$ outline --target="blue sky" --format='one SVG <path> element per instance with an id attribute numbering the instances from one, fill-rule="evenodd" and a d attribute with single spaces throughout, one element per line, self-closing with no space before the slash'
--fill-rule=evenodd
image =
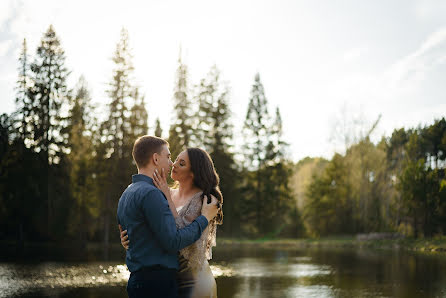
<path id="1" fill-rule="evenodd" d="M 14 110 L 14 85 L 17 77 L 18 57 L 22 40 L 26 38 L 32 56 L 44 31 L 53 24 L 66 52 L 68 66 L 72 72 L 70 82 L 72 87 L 82 74 L 89 83 L 93 98 L 102 113 L 107 100 L 106 85 L 111 77 L 111 58 L 122 26 L 128 29 L 134 56 L 135 78 L 146 96 L 149 122 L 153 128 L 156 117 L 160 117 L 165 133 L 171 121 L 171 102 L 176 62 L 181 44 L 184 60 L 189 66 L 191 83 L 197 83 L 213 64 L 217 65 L 231 88 L 230 102 L 233 113 L 237 145 L 242 141 L 240 133 L 255 73 L 260 72 L 272 113 L 278 105 L 284 122 L 285 138 L 291 145 L 291 154 L 294 160 L 309 156 L 330 156 L 336 151 L 342 151 L 343 145 L 336 141 L 343 132 L 337 128 L 341 118 L 350 122 L 369 124 L 381 114 L 382 119 L 373 137 L 376 141 L 382 135 L 389 135 L 394 128 L 428 124 L 446 115 L 446 1 L 205 1 L 22 1 L 2 0 L 0 6 L 0 113 Z"/>

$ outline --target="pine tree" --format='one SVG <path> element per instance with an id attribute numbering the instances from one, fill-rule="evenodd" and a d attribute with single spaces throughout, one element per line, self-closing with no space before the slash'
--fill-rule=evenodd
<path id="1" fill-rule="evenodd" d="M 2 114 L 0 160 L 0 183 L 1 203 L 0 209 L 6 211 L 0 216 L 8 223 L 4 230 L 9 230 L 9 236 L 18 240 L 19 248 L 23 248 L 25 236 L 27 232 L 32 235 L 38 235 L 39 231 L 34 227 L 48 227 L 40 222 L 33 223 L 32 214 L 36 214 L 39 210 L 38 206 L 47 201 L 48 197 L 42 197 L 39 193 L 47 194 L 48 180 L 47 172 L 41 172 L 41 169 L 45 169 L 39 161 L 38 154 L 26 147 L 25 143 L 30 144 L 32 135 L 32 129 L 29 115 L 33 109 L 29 91 L 30 86 L 29 59 L 26 41 L 24 38 L 22 46 L 22 50 L 19 57 L 18 78 L 16 84 L 16 109 L 8 118 L 6 114 Z M 22 170 L 25 163 L 27 171 Z M 28 206 L 28 208 L 23 208 L 23 206 Z M 46 165 L 47 160 L 43 161 Z"/>
<path id="2" fill-rule="evenodd" d="M 215 91 L 213 82 L 209 81 L 211 75 L 209 73 L 206 78 L 201 79 L 199 84 L 195 87 L 196 91 L 196 95 L 194 101 L 199 104 L 195 114 L 193 126 L 194 138 L 194 146 L 203 148 L 209 151 L 212 133 L 211 130 L 212 121 L 211 116 L 213 113 L 212 105 L 214 101 L 214 95 Z"/>
<path id="3" fill-rule="evenodd" d="M 232 151 L 233 138 L 232 125 L 230 117 L 231 113 L 228 100 L 229 94 L 229 88 L 226 82 L 222 81 L 220 72 L 216 66 L 214 65 L 196 88 L 198 89 L 196 100 L 199 104 L 199 107 L 195 117 L 196 121 L 196 126 L 193 131 L 200 141 L 197 145 L 206 149 L 210 154 L 213 160 L 216 170 L 220 177 L 220 187 L 224 196 L 224 204 L 225 224 L 221 227 L 222 232 L 229 236 L 239 235 L 240 213 L 239 207 L 240 197 L 239 184 L 241 179 L 235 163 Z"/>
<path id="4" fill-rule="evenodd" d="M 65 53 L 61 46 L 60 41 L 51 25 L 45 33 L 37 50 L 35 61 L 31 65 L 31 76 L 33 85 L 30 91 L 30 95 L 32 102 L 32 108 L 29 112 L 29 116 L 32 121 L 34 135 L 33 148 L 44 156 L 48 160 L 48 164 L 58 163 L 67 144 L 67 135 L 63 131 L 66 124 L 63 117 L 62 106 L 67 103 L 69 95 L 69 91 L 66 84 L 69 72 L 65 66 Z"/>
<path id="5" fill-rule="evenodd" d="M 64 164 L 64 160 L 68 145 L 68 136 L 66 128 L 67 124 L 63 106 L 67 105 L 70 94 L 66 83 L 69 73 L 65 65 L 65 54 L 60 41 L 51 25 L 43 36 L 37 50 L 34 62 L 30 65 L 32 85 L 29 89 L 30 107 L 28 117 L 33 134 L 30 146 L 39 156 L 41 174 L 35 178 L 39 181 L 41 200 L 46 200 L 47 227 L 46 236 L 52 238 L 58 238 L 65 230 L 66 213 L 69 207 L 66 203 L 67 185 L 59 182 L 69 178 Z"/>
<path id="6" fill-rule="evenodd" d="M 15 101 L 16 103 L 16 110 L 14 113 L 14 123 L 13 127 L 16 134 L 21 143 L 25 144 L 26 141 L 29 142 L 29 138 L 32 131 L 30 130 L 32 129 L 29 124 L 29 117 L 32 107 L 32 102 L 30 101 L 29 94 L 30 81 L 29 72 L 29 61 L 26 39 L 24 39 L 22 45 L 22 50 L 19 57 L 19 69 L 18 67 L 19 74 L 17 82 L 16 91 L 17 93 Z"/>
<path id="7" fill-rule="evenodd" d="M 260 79 L 260 76 L 257 72 L 251 91 L 251 96 L 249 102 L 243 129 L 244 140 L 243 151 L 244 149 L 245 163 L 244 162 L 245 171 L 244 176 L 246 177 L 244 189 L 244 208 L 251 220 L 256 225 L 250 228 L 252 234 L 264 230 L 263 212 L 267 212 L 267 195 L 264 190 L 266 186 L 264 177 L 262 171 L 267 160 L 267 149 L 269 141 L 269 122 L 268 105 L 263 86 Z"/>
<path id="8" fill-rule="evenodd" d="M 131 136 L 128 141 L 130 148 L 128 149 L 132 150 L 133 142 L 139 137 L 148 134 L 148 114 L 146 109 L 145 104 L 144 96 L 139 94 L 139 88 L 134 88 L 133 98 L 134 102 L 130 112 L 131 112 L 130 119 L 130 132 Z"/>
<path id="9" fill-rule="evenodd" d="M 266 150 L 266 160 L 271 164 L 275 164 L 280 162 L 286 159 L 286 155 L 287 149 L 289 145 L 282 139 L 283 133 L 282 120 L 280 112 L 279 107 L 276 107 L 275 118 L 273 123 L 269 130 L 268 144 Z"/>
<path id="10" fill-rule="evenodd" d="M 9 116 L 5 113 L 0 115 L 0 156 L 4 157 L 4 154 L 8 151 L 10 134 L 10 121 Z"/>
<path id="11" fill-rule="evenodd" d="M 286 153 L 288 145 L 282 138 L 283 134 L 282 121 L 279 108 L 277 107 L 273 124 L 269 130 L 268 144 L 266 150 L 266 164 L 265 168 L 261 169 L 262 176 L 270 178 L 264 182 L 264 194 L 273 199 L 264 201 L 264 205 L 268 212 L 262 216 L 264 222 L 269 223 L 263 226 L 266 232 L 267 227 L 273 228 L 269 232 L 278 235 L 286 225 L 290 226 L 301 223 L 295 222 L 290 218 L 290 211 L 294 207 L 291 189 L 289 186 L 289 180 L 292 175 L 292 168 L 286 157 Z M 292 228 L 288 230 L 299 230 Z M 294 209 L 294 214 L 298 211 Z"/>
<path id="12" fill-rule="evenodd" d="M 154 131 L 155 136 L 160 137 L 162 136 L 162 130 L 159 118 L 157 118 L 156 121 L 155 128 L 156 126 L 155 131 L 155 133 Z"/>
<path id="13" fill-rule="evenodd" d="M 173 100 L 174 102 L 173 121 L 170 127 L 168 140 L 170 145 L 170 150 L 173 157 L 175 157 L 183 150 L 187 147 L 190 146 L 192 133 L 191 114 L 191 104 L 188 93 L 189 93 L 188 80 L 188 70 L 187 65 L 184 64 L 181 59 L 181 50 L 180 52 L 180 56 L 178 60 L 178 67 L 177 67 Z"/>
<path id="14" fill-rule="evenodd" d="M 69 233 L 78 235 L 79 244 L 83 249 L 87 240 L 87 233 L 90 229 L 89 224 L 91 216 L 96 213 L 99 206 L 97 198 L 94 193 L 95 185 L 93 177 L 94 170 L 93 163 L 94 154 L 92 137 L 95 119 L 91 117 L 95 114 L 91 103 L 91 99 L 87 84 L 83 76 L 78 81 L 69 115 L 69 136 L 70 152 L 68 156 L 69 161 L 70 175 L 71 194 L 74 200 L 74 205 L 71 211 L 69 219 Z"/>
<path id="15" fill-rule="evenodd" d="M 105 154 L 104 161 L 106 164 L 102 170 L 109 173 L 108 177 L 100 177 L 106 179 L 102 189 L 103 205 L 101 208 L 103 213 L 104 234 L 104 248 L 105 258 L 108 258 L 110 230 L 113 227 L 111 219 L 114 215 L 116 201 L 111 198 L 118 198 L 130 182 L 130 178 L 135 169 L 132 163 L 132 152 L 131 148 L 135 139 L 134 130 L 138 133 L 142 133 L 147 130 L 147 112 L 145 111 L 143 97 L 140 97 L 136 88 L 132 83 L 134 68 L 132 62 L 132 55 L 130 49 L 127 29 L 122 29 L 112 61 L 114 62 L 113 76 L 107 92 L 111 100 L 108 106 L 108 116 L 106 121 L 102 123 L 100 130 L 104 140 L 104 145 L 97 148 L 101 154 Z M 128 107 L 133 103 L 134 110 Z"/>
<path id="16" fill-rule="evenodd" d="M 131 86 L 130 79 L 134 69 L 131 60 L 132 58 L 129 47 L 128 34 L 127 30 L 122 29 L 119 42 L 118 43 L 112 60 L 114 63 L 113 77 L 107 92 L 112 101 L 108 104 L 109 112 L 108 120 L 104 124 L 106 132 L 107 141 L 111 152 L 116 158 L 121 159 L 125 156 L 124 146 L 130 130 L 129 123 L 129 108 L 128 106 L 134 94 L 133 86 Z"/>
<path id="17" fill-rule="evenodd" d="M 230 113 L 228 102 L 229 89 L 226 83 L 221 81 L 220 72 L 214 64 L 204 79 L 202 79 L 197 87 L 197 93 L 195 101 L 198 102 L 198 109 L 194 118 L 195 119 L 194 134 L 197 138 L 196 146 L 204 147 L 210 153 L 218 151 L 225 152 L 232 139 L 232 125 L 229 121 Z"/>
<path id="18" fill-rule="evenodd" d="M 265 161 L 266 157 L 266 147 L 268 143 L 268 125 L 269 121 L 268 104 L 262 82 L 260 80 L 260 74 L 257 73 L 254 80 L 254 83 L 251 90 L 251 97 L 249 100 L 248 108 L 245 119 L 244 128 L 245 141 L 244 149 L 245 159 L 247 163 L 245 166 L 251 170 L 257 170 L 261 168 Z"/>

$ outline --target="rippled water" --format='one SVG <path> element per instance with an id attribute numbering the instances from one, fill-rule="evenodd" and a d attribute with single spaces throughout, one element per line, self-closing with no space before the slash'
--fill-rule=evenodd
<path id="1" fill-rule="evenodd" d="M 446 297 L 446 257 L 439 255 L 429 256 L 398 252 L 359 250 L 349 250 L 262 248 L 251 245 L 241 246 L 224 246 L 216 248 L 211 267 L 217 282 L 219 297 L 436 297 Z M 0 297 L 109 297 L 127 297 L 125 287 L 129 274 L 127 267 L 119 262 L 102 262 L 74 263 L 48 262 L 19 264 L 11 263 L 0 263 Z"/>

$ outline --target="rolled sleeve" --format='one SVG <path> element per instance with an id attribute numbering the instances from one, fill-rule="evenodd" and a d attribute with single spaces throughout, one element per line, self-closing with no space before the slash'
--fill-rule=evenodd
<path id="1" fill-rule="evenodd" d="M 201 232 L 205 230 L 208 225 L 208 221 L 206 217 L 202 215 L 201 215 L 194 220 L 194 221 L 198 222 L 199 226 L 200 224 Z"/>

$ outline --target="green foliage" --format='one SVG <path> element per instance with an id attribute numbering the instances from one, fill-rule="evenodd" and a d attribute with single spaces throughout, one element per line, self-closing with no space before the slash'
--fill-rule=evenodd
<path id="1" fill-rule="evenodd" d="M 308 189 L 304 211 L 305 223 L 310 235 L 321 235 L 351 233 L 364 233 L 394 230 L 409 233 L 416 237 L 423 236 L 428 237 L 444 233 L 446 221 L 445 210 L 446 198 L 442 186 L 444 182 L 445 160 L 441 145 L 445 134 L 445 123 L 443 118 L 428 127 L 406 130 L 396 129 L 388 139 L 383 139 L 376 145 L 366 138 L 349 147 L 345 156 L 335 155 L 323 173 L 314 177 Z M 412 226 L 410 232 L 406 229 L 408 225 Z M 342 181 L 340 186 L 338 180 Z"/>
<path id="2" fill-rule="evenodd" d="M 91 117 L 94 115 L 94 109 L 91 103 L 91 99 L 85 79 L 82 76 L 79 80 L 72 102 L 72 106 L 69 117 L 69 142 L 71 150 L 67 157 L 69 165 L 70 186 L 71 194 L 73 201 L 73 207 L 70 211 L 69 222 L 69 230 L 70 236 L 77 237 L 81 245 L 85 245 L 87 237 L 87 233 L 92 229 L 91 220 L 97 218 L 98 210 L 100 206 L 99 201 L 95 195 L 95 179 L 94 156 L 93 131 L 96 126 L 96 119 Z"/>
<path id="3" fill-rule="evenodd" d="M 327 166 L 321 176 L 314 176 L 313 180 L 309 186 L 307 194 L 308 200 L 305 206 L 304 213 L 304 218 L 307 226 L 307 230 L 310 235 L 315 236 L 334 234 L 350 233 L 354 231 L 355 222 L 353 211 L 355 206 L 351 196 L 352 192 L 352 186 L 348 178 L 349 168 L 345 157 L 336 154 Z"/>
<path id="4" fill-rule="evenodd" d="M 349 170 L 348 178 L 352 187 L 351 198 L 355 207 L 353 210 L 356 231 L 369 233 L 367 232 L 386 230 L 389 225 L 386 219 L 390 217 L 387 199 L 389 190 L 387 185 L 390 179 L 387 172 L 386 155 L 384 143 L 375 145 L 367 138 L 350 147 L 345 155 Z"/>

